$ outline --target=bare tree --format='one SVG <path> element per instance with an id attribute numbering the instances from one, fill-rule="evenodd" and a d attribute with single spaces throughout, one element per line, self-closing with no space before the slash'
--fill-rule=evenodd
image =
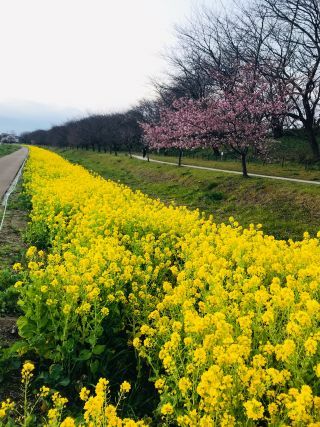
<path id="1" fill-rule="evenodd" d="M 43 130 L 39 130 L 23 134 L 23 141 L 30 144 L 64 147 L 82 148 L 96 150 L 100 152 L 103 150 L 113 152 L 117 155 L 118 151 L 125 149 L 131 152 L 135 149 L 140 150 L 142 146 L 141 139 L 141 130 L 138 122 L 142 119 L 142 114 L 133 109 L 125 113 L 99 114 L 69 121 L 62 125 L 53 127 L 47 131 Z"/>
<path id="2" fill-rule="evenodd" d="M 311 149 L 315 160 L 320 160 L 319 148 L 316 138 L 315 126 L 319 120 L 320 76 L 319 68 L 320 60 L 320 5 L 319 0 L 253 0 L 246 8 L 242 8 L 232 15 L 217 18 L 213 12 L 207 11 L 203 13 L 200 23 L 195 27 L 184 32 L 184 40 L 189 40 L 195 50 L 196 46 L 204 59 L 203 63 L 212 67 L 217 66 L 226 72 L 232 72 L 232 66 L 243 62 L 255 65 L 258 73 L 264 74 L 269 80 L 271 97 L 290 88 L 290 94 L 286 117 L 275 116 L 272 122 L 274 136 L 281 136 L 284 123 L 300 122 L 306 131 Z"/>
<path id="3" fill-rule="evenodd" d="M 294 110 L 288 113 L 289 117 L 301 122 L 307 133 L 314 160 L 320 160 L 319 146 L 316 139 L 315 126 L 319 112 L 318 108 L 320 97 L 320 7 L 319 0 L 262 0 L 262 5 L 266 11 L 268 18 L 275 23 L 272 36 L 266 41 L 266 46 L 274 60 L 275 77 L 291 85 L 293 89 L 291 99 Z"/>

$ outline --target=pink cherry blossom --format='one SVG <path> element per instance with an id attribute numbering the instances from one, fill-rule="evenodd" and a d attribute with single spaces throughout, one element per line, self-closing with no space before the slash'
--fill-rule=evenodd
<path id="1" fill-rule="evenodd" d="M 247 177 L 246 164 L 246 157 L 250 148 L 256 153 L 265 154 L 268 147 L 268 141 L 267 137 L 270 130 L 270 120 L 272 116 L 284 114 L 285 108 L 285 91 L 275 95 L 270 96 L 270 84 L 263 76 L 256 73 L 254 66 L 238 66 L 237 72 L 231 77 L 227 77 L 221 74 L 216 76 L 217 84 L 216 90 L 209 96 L 200 100 L 182 99 L 175 100 L 170 108 L 162 108 L 160 112 L 160 121 L 155 124 L 141 124 L 146 141 L 151 149 L 174 148 L 181 150 L 188 150 L 203 147 L 211 147 L 221 149 L 225 147 L 234 151 L 242 158 L 243 174 Z"/>

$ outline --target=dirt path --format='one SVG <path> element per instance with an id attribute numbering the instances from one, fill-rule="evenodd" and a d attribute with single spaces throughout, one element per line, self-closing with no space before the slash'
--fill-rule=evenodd
<path id="1" fill-rule="evenodd" d="M 320 185 L 320 181 L 313 181 L 293 178 L 289 178 L 277 176 L 259 174 L 253 173 L 249 173 L 249 176 L 263 178 L 293 182 L 300 183 L 309 184 Z M 235 171 L 216 168 L 206 167 L 202 166 L 190 165 L 183 164 L 180 166 L 184 167 L 203 170 L 233 174 L 242 175 L 242 172 Z M 177 163 L 155 160 L 150 158 L 149 161 L 152 162 L 157 163 L 177 166 Z M 137 159 L 147 161 L 147 159 L 137 155 L 131 156 Z"/>
<path id="2" fill-rule="evenodd" d="M 10 186 L 15 177 L 28 154 L 28 149 L 24 147 L 6 156 L 0 157 L 0 200 L 1 200 Z"/>

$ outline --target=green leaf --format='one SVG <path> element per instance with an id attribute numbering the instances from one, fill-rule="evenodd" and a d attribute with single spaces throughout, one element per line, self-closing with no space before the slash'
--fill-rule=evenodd
<path id="1" fill-rule="evenodd" d="M 63 368 L 61 365 L 57 364 L 52 364 L 49 369 L 49 372 L 50 376 L 54 381 L 58 381 L 62 375 L 63 369 Z"/>
<path id="2" fill-rule="evenodd" d="M 85 361 L 90 359 L 92 355 L 92 352 L 89 350 L 82 350 L 80 353 L 78 358 L 76 359 L 80 361 Z"/>
<path id="3" fill-rule="evenodd" d="M 93 375 L 96 375 L 98 373 L 99 369 L 99 362 L 100 361 L 96 360 L 94 362 L 90 364 L 90 370 Z"/>
<path id="4" fill-rule="evenodd" d="M 28 348 L 28 346 L 26 342 L 22 340 L 19 340 L 12 344 L 8 350 L 8 352 L 10 355 L 10 356 L 15 354 L 16 353 L 22 352 L 26 352 Z"/>
<path id="5" fill-rule="evenodd" d="M 106 345 L 97 345 L 93 348 L 92 352 L 93 354 L 98 355 L 102 354 L 105 351 Z"/>
<path id="6" fill-rule="evenodd" d="M 68 377 L 65 378 L 59 382 L 59 385 L 64 386 L 68 386 L 70 383 L 70 378 L 66 378 Z"/>
<path id="7" fill-rule="evenodd" d="M 21 336 L 24 338 L 26 338 L 34 336 L 35 332 L 35 325 L 31 322 L 25 317 L 21 317 L 17 320 L 17 324 L 20 336 Z"/>

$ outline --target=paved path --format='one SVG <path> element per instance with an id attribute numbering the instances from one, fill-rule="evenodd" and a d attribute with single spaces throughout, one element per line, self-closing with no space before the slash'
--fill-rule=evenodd
<path id="1" fill-rule="evenodd" d="M 6 156 L 0 157 L 0 201 L 1 201 L 6 192 L 9 188 L 11 184 L 18 172 L 28 154 L 28 149 L 24 147 Z"/>
<path id="2" fill-rule="evenodd" d="M 306 180 L 276 176 L 265 175 L 261 174 L 249 173 L 249 176 L 263 178 L 293 182 L 300 183 L 309 184 L 320 185 L 320 181 L 316 181 Z M 242 172 L 235 171 L 215 168 L 201 166 L 191 165 L 182 164 L 181 166 L 195 169 L 206 170 L 217 172 L 220 172 L 232 174 L 242 175 Z M 164 164 L 177 166 L 177 163 L 156 160 L 149 158 L 150 163 L 151 162 Z M 147 161 L 147 159 L 137 155 L 133 155 L 134 158 L 141 160 Z M 320 178 L 320 172 L 319 174 L 319 180 Z"/>

